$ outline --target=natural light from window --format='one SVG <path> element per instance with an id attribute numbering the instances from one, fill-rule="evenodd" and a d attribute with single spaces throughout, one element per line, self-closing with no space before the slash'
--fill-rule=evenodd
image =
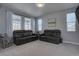
<path id="1" fill-rule="evenodd" d="M 38 19 L 38 31 L 42 31 L 42 19 Z"/>
<path id="2" fill-rule="evenodd" d="M 67 16 L 67 31 L 76 31 L 76 18 L 75 13 L 68 13 Z"/>
<path id="3" fill-rule="evenodd" d="M 27 30 L 31 30 L 31 19 L 29 18 L 25 18 L 24 29 Z"/>
<path id="4" fill-rule="evenodd" d="M 17 15 L 14 15 L 13 13 L 12 18 L 12 28 L 13 32 L 15 30 L 21 30 L 21 17 Z"/>

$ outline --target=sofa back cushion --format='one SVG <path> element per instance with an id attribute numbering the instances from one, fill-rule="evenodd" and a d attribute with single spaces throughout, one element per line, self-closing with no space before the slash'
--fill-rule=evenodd
<path id="1" fill-rule="evenodd" d="M 24 37 L 27 36 L 32 35 L 32 31 L 30 30 L 15 30 L 13 33 L 13 37 L 18 38 Z"/>
<path id="2" fill-rule="evenodd" d="M 45 30 L 44 33 L 45 35 L 50 36 L 61 37 L 61 31 L 59 30 Z"/>
<path id="3" fill-rule="evenodd" d="M 23 35 L 24 37 L 29 36 L 31 36 L 33 32 L 31 30 L 28 30 L 24 31 Z"/>
<path id="4" fill-rule="evenodd" d="M 13 37 L 19 38 L 23 37 L 23 32 L 25 31 L 21 30 L 15 30 L 13 33 Z"/>

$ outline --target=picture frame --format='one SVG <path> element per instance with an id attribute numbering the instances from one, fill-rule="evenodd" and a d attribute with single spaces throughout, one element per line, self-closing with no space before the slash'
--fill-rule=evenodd
<path id="1" fill-rule="evenodd" d="M 48 27 L 56 27 L 56 18 L 49 18 L 48 21 Z"/>

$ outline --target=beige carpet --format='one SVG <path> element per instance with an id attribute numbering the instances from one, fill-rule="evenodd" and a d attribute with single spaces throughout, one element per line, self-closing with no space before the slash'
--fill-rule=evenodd
<path id="1" fill-rule="evenodd" d="M 57 45 L 45 42 L 43 42 L 38 40 L 33 42 L 32 42 L 18 46 L 15 46 L 15 45 L 5 49 L 1 50 L 0 53 L 1 56 L 77 56 L 78 55 L 79 57 L 79 46 L 74 45 L 70 44 L 61 44 Z"/>

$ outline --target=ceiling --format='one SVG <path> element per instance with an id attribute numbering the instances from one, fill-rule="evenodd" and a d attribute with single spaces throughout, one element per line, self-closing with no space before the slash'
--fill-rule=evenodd
<path id="1" fill-rule="evenodd" d="M 76 7 L 79 5 L 78 3 L 46 3 L 44 7 L 40 8 L 37 7 L 35 3 L 5 3 L 1 5 L 3 6 L 14 12 L 18 14 L 26 15 L 34 17 L 37 17 L 45 15 L 51 13 L 59 11 L 65 10 Z"/>

